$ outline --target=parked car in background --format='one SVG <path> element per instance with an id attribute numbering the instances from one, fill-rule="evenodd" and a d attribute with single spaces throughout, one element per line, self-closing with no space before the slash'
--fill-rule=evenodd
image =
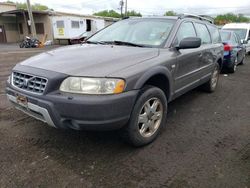
<path id="1" fill-rule="evenodd" d="M 226 30 L 221 30 L 220 32 L 223 44 L 224 44 L 224 52 L 223 69 L 225 69 L 229 71 L 230 73 L 234 73 L 236 71 L 238 63 L 239 64 L 244 64 L 244 61 L 246 53 L 246 48 L 245 46 L 240 39 L 240 37 L 234 31 Z"/>
<path id="2" fill-rule="evenodd" d="M 227 24 L 221 29 L 226 30 L 234 31 L 237 34 L 239 35 L 241 42 L 241 43 L 245 43 L 246 48 L 246 52 L 249 53 L 250 53 L 250 23 L 229 23 L 231 24 Z"/>
<path id="3" fill-rule="evenodd" d="M 122 20 L 102 30 L 91 37 L 84 44 L 64 47 L 44 53 L 19 63 L 13 68 L 11 76 L 7 83 L 6 92 L 9 100 L 20 110 L 56 128 L 68 128 L 78 130 L 84 129 L 93 130 L 105 130 L 120 129 L 123 136 L 127 141 L 135 146 L 141 146 L 151 143 L 158 136 L 160 131 L 166 124 L 168 103 L 187 92 L 201 85 L 205 91 L 213 93 L 216 89 L 223 60 L 223 47 L 218 28 L 208 20 L 194 15 L 180 15 L 182 16 L 166 17 L 134 18 Z"/>

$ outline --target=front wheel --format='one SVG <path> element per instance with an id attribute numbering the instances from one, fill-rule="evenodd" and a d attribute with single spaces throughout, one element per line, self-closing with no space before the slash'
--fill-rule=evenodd
<path id="1" fill-rule="evenodd" d="M 238 64 L 240 65 L 244 65 L 245 63 L 245 59 L 246 53 L 245 51 L 242 61 Z"/>
<path id="2" fill-rule="evenodd" d="M 214 68 L 209 81 L 202 86 L 202 88 L 206 91 L 211 93 L 215 91 L 217 87 L 219 79 L 220 71 L 220 67 L 218 63 L 216 63 L 215 68 Z"/>
<path id="3" fill-rule="evenodd" d="M 123 136 L 127 142 L 137 147 L 146 145 L 154 141 L 158 135 L 161 129 L 166 123 L 167 107 L 167 100 L 165 95 L 163 91 L 156 87 L 151 86 L 147 86 L 142 89 L 132 112 L 130 120 L 128 124 L 122 131 Z"/>

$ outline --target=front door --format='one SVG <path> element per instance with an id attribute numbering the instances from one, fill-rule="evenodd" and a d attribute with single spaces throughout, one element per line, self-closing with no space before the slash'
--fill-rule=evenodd
<path id="1" fill-rule="evenodd" d="M 5 30 L 3 25 L 0 25 L 0 43 L 6 43 L 6 39 Z"/>
<path id="2" fill-rule="evenodd" d="M 200 60 L 201 62 L 202 54 L 201 48 L 197 48 L 193 49 L 183 49 L 176 52 L 177 60 L 177 64 L 175 74 L 175 95 L 178 96 L 186 92 L 187 90 L 198 82 L 199 82 L 199 73 L 198 71 Z M 182 23 L 177 33 L 177 35 L 175 41 L 175 45 L 178 45 L 182 39 L 189 37 L 197 37 L 196 32 L 192 22 L 186 22 Z"/>

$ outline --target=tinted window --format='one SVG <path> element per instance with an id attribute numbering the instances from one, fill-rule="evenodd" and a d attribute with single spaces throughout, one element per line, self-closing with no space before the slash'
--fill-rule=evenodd
<path id="1" fill-rule="evenodd" d="M 211 35 L 212 41 L 214 43 L 220 43 L 221 41 L 221 39 L 219 31 L 215 26 L 207 25 L 208 28 Z"/>
<path id="2" fill-rule="evenodd" d="M 205 24 L 195 23 L 195 25 L 198 37 L 200 37 L 202 41 L 202 44 L 207 44 L 211 43 L 211 40 L 209 32 Z"/>
<path id="3" fill-rule="evenodd" d="M 193 24 L 190 22 L 187 22 L 183 23 L 180 27 L 178 32 L 177 35 L 175 42 L 177 44 L 179 44 L 182 39 L 189 37 L 197 37 L 196 34 Z"/>

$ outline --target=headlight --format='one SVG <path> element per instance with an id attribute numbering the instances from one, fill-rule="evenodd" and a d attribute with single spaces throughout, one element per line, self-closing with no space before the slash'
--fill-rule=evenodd
<path id="1" fill-rule="evenodd" d="M 116 94 L 121 93 L 124 91 L 125 85 L 125 81 L 121 79 L 105 78 L 91 78 L 73 77 L 69 77 L 63 81 L 60 87 L 60 91 L 71 93 L 88 94 L 97 94 L 95 95 L 102 94 Z"/>

